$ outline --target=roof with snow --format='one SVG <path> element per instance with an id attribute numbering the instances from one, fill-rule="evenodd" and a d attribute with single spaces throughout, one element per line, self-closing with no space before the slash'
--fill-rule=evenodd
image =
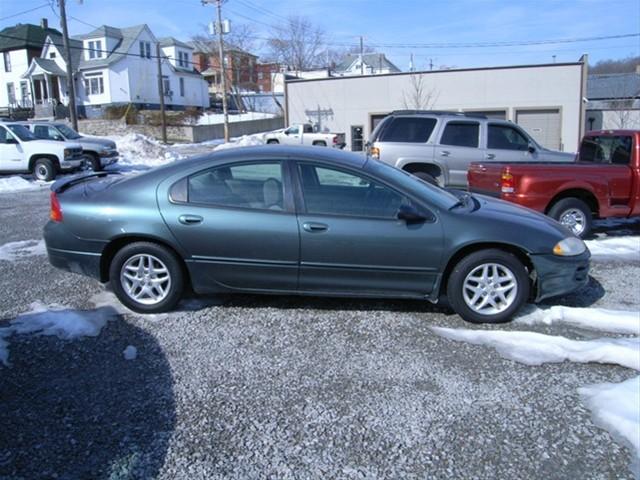
<path id="1" fill-rule="evenodd" d="M 134 26 L 123 28 L 110 27 L 105 25 L 87 34 L 73 37 L 76 40 L 83 40 L 87 39 L 107 36 L 119 40 L 114 49 L 101 58 L 91 59 L 86 59 L 84 55 L 80 55 L 79 69 L 84 70 L 92 68 L 109 66 L 127 56 L 130 49 L 143 30 L 147 29 L 151 33 L 146 24 L 142 24 Z"/>
<path id="2" fill-rule="evenodd" d="M 5 28 L 0 31 L 0 52 L 7 51 L 25 49 L 41 49 L 48 35 L 57 35 L 61 37 L 61 33 L 57 30 L 52 28 L 45 29 L 40 26 L 32 24 L 17 24 L 17 25 Z"/>
<path id="3" fill-rule="evenodd" d="M 184 42 L 181 41 L 173 37 L 163 37 L 158 39 L 159 42 L 161 47 L 174 46 L 175 46 L 192 50 L 194 48 L 191 44 Z"/>
<path id="4" fill-rule="evenodd" d="M 106 37 L 113 38 L 122 38 L 122 34 L 119 28 L 103 25 L 102 26 L 86 34 L 74 36 L 74 38 L 83 40 L 86 39 Z"/>
<path id="5" fill-rule="evenodd" d="M 386 69 L 392 72 L 400 72 L 399 68 L 386 58 L 385 54 L 379 53 L 367 53 L 362 55 L 363 61 L 368 67 L 375 69 Z M 334 68 L 338 72 L 348 71 L 353 64 L 360 59 L 360 54 L 347 54 L 339 64 Z"/>
<path id="6" fill-rule="evenodd" d="M 589 100 L 607 99 L 616 98 L 636 98 L 640 97 L 640 74 L 636 73 L 621 73 L 617 74 L 596 74 L 588 76 L 587 89 L 587 96 Z"/>

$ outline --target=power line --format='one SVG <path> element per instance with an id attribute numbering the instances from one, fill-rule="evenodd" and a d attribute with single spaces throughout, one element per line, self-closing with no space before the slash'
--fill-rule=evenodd
<path id="1" fill-rule="evenodd" d="M 22 15 L 39 9 L 44 8 L 50 5 L 49 3 L 45 3 L 41 5 L 24 11 L 23 11 L 4 17 L 0 18 L 0 21 L 2 21 Z"/>

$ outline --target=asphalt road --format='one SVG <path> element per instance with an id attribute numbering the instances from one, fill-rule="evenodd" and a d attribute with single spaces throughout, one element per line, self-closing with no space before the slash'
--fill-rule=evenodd
<path id="1" fill-rule="evenodd" d="M 0 328 L 29 309 L 32 302 L 57 303 L 76 310 L 97 311 L 111 318 L 99 336 L 68 341 L 36 335 L 13 335 L 8 339 L 11 366 L 0 366 L 0 478 L 118 479 L 135 478 L 190 479 L 231 478 L 548 478 L 561 479 L 630 478 L 630 452 L 593 424 L 589 412 L 581 403 L 576 389 L 592 383 L 619 382 L 635 375 L 633 371 L 610 365 L 562 363 L 532 367 L 506 360 L 490 348 L 448 341 L 431 333 L 430 326 L 474 328 L 446 310 L 421 302 L 361 301 L 284 297 L 232 296 L 189 299 L 174 314 L 143 317 L 123 311 L 98 282 L 51 268 L 44 256 L 32 256 L 10 262 L 0 260 Z M 585 289 L 552 304 L 640 309 L 640 262 L 593 263 L 591 282 Z M 0 246 L 13 241 L 39 239 L 48 215 L 48 191 L 0 195 Z M 577 338 L 599 335 L 561 326 L 504 325 L 484 328 L 525 329 Z M 126 361 L 121 352 L 130 344 L 138 349 L 137 359 Z"/>

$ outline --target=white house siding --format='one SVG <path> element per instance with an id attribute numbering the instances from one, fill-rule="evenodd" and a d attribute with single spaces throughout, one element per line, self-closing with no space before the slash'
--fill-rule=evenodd
<path id="1" fill-rule="evenodd" d="M 9 107 L 8 84 L 12 83 L 14 95 L 17 103 L 20 103 L 23 99 L 21 95 L 20 83 L 26 81 L 20 77 L 25 73 L 29 66 L 27 50 L 24 49 L 20 50 L 8 51 L 11 65 L 11 71 L 6 73 L 4 62 L 4 53 L 0 51 L 0 107 Z M 31 99 L 29 94 L 29 96 L 27 100 Z M 28 91 L 30 93 L 30 85 Z"/>
<path id="2" fill-rule="evenodd" d="M 287 82 L 286 94 L 287 120 L 290 125 L 316 119 L 305 112 L 318 109 L 332 110 L 332 115 L 322 118 L 322 128 L 338 132 L 345 132 L 347 145 L 351 145 L 350 126 L 363 126 L 365 141 L 371 135 L 371 116 L 406 108 L 403 101 L 403 91 L 408 95 L 412 89 L 412 78 L 422 75 L 424 91 L 432 96 L 431 109 L 460 111 L 469 110 L 483 111 L 506 110 L 506 118 L 515 122 L 517 112 L 526 109 L 559 109 L 561 130 L 560 134 L 562 150 L 575 151 L 581 136 L 583 63 L 533 66 L 423 72 L 357 77 L 345 77 L 328 79 Z"/>
<path id="3" fill-rule="evenodd" d="M 108 75 L 110 88 L 111 100 L 112 103 L 126 103 L 130 102 L 130 93 L 129 72 L 125 67 L 124 60 L 111 65 L 111 67 L 108 71 Z"/>
<path id="4" fill-rule="evenodd" d="M 156 56 L 155 46 L 158 42 L 145 28 L 131 45 L 128 52 L 130 55 L 126 56 L 118 62 L 120 68 L 128 69 L 128 76 L 130 92 L 130 101 L 136 103 L 159 104 L 157 69 L 157 58 L 142 58 L 138 56 L 140 52 L 139 41 L 151 42 L 151 53 L 152 57 Z"/>

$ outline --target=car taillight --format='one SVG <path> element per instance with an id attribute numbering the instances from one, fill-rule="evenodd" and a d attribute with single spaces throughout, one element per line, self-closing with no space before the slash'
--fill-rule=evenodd
<path id="1" fill-rule="evenodd" d="M 369 155 L 373 158 L 378 159 L 380 158 L 380 149 L 377 147 L 370 147 L 369 151 Z"/>
<path id="2" fill-rule="evenodd" d="M 333 140 L 333 144 L 337 144 L 338 142 L 338 137 L 336 136 L 334 136 L 332 142 Z"/>
<path id="3" fill-rule="evenodd" d="M 501 193 L 514 193 L 515 190 L 514 185 L 514 178 L 512 174 L 508 171 L 504 171 L 501 176 Z"/>
<path id="4" fill-rule="evenodd" d="M 50 210 L 50 219 L 55 222 L 62 222 L 63 219 L 61 206 L 55 192 L 52 192 L 50 198 L 51 209 Z"/>

